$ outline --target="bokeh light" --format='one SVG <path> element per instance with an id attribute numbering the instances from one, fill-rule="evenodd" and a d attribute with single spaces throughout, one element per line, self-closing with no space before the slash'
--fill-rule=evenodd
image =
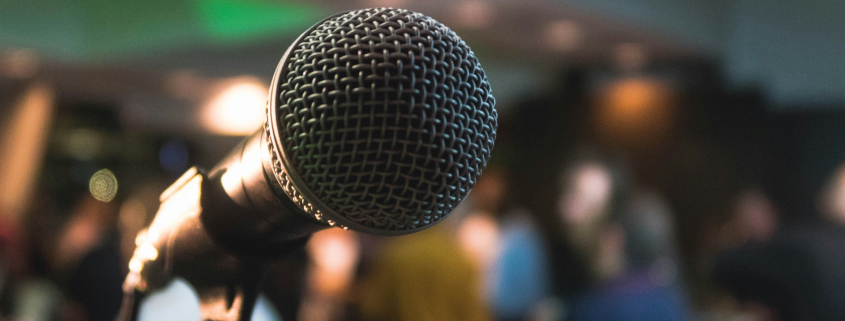
<path id="1" fill-rule="evenodd" d="M 599 129 L 609 137 L 630 143 L 650 143 L 657 139 L 662 138 L 671 126 L 674 120 L 675 94 L 670 84 L 660 78 L 638 77 L 629 77 L 620 79 L 609 84 L 602 90 L 599 96 L 597 113 Z"/>
<path id="2" fill-rule="evenodd" d="M 115 197 L 118 189 L 118 181 L 114 174 L 109 169 L 101 169 L 94 174 L 89 181 L 89 190 L 92 196 L 98 200 L 104 202 L 109 202 Z"/>
<path id="3" fill-rule="evenodd" d="M 265 117 L 265 106 L 268 94 L 267 87 L 257 80 L 251 77 L 243 77 L 230 82 L 220 94 L 210 100 L 204 108 L 203 125 L 210 131 L 217 134 L 232 136 L 244 136 L 253 132 L 261 126 Z"/>

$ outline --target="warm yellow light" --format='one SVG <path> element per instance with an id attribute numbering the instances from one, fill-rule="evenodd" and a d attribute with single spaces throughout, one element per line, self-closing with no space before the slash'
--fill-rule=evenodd
<path id="1" fill-rule="evenodd" d="M 208 130 L 218 134 L 236 136 L 242 136 L 250 134 L 260 127 L 265 118 L 265 106 L 268 94 L 266 86 L 256 79 L 247 77 L 230 81 L 223 86 L 223 90 L 203 107 L 203 124 Z"/>
<path id="2" fill-rule="evenodd" d="M 652 112 L 660 107 L 660 103 L 661 95 L 658 83 L 646 81 L 624 81 L 615 85 L 610 93 L 610 97 L 611 106 L 618 117 L 625 119 L 644 117 L 650 112 Z"/>
<path id="3" fill-rule="evenodd" d="M 221 184 L 226 191 L 235 191 L 243 187 L 241 168 L 240 164 L 236 164 L 228 167 L 226 171 L 221 178 Z"/>
<path id="4" fill-rule="evenodd" d="M 141 271 L 143 266 L 143 262 L 139 259 L 134 257 L 130 260 L 129 265 L 129 271 L 137 273 Z"/>
<path id="5" fill-rule="evenodd" d="M 673 115 L 674 103 L 673 91 L 668 83 L 660 80 L 641 77 L 632 77 L 615 81 L 601 91 L 599 96 L 598 115 L 602 131 L 619 139 L 623 139 L 628 141 L 635 140 L 646 142 L 663 135 L 671 125 Z"/>
<path id="6" fill-rule="evenodd" d="M 147 230 L 141 230 L 136 237 L 135 241 L 135 245 L 138 246 L 139 246 L 144 242 L 147 240 Z"/>
<path id="7" fill-rule="evenodd" d="M 184 177 L 177 180 L 177 184 L 181 185 L 181 187 L 177 187 L 175 191 L 169 193 L 161 205 L 159 210 L 147 231 L 145 237 L 149 242 L 160 244 L 161 237 L 168 237 L 171 232 L 173 227 L 178 225 L 183 220 L 188 219 L 199 214 L 200 210 L 199 199 L 200 201 L 200 190 L 202 182 L 202 176 L 197 175 L 189 179 L 184 184 L 180 183 Z M 186 174 L 190 174 L 189 170 Z M 164 194 L 168 194 L 167 190 Z"/>
<path id="8" fill-rule="evenodd" d="M 93 197 L 98 200 L 104 202 L 109 202 L 115 197 L 118 187 L 118 183 L 116 178 L 112 172 L 107 169 L 101 169 L 92 176 L 89 181 L 89 190 Z"/>
<path id="9" fill-rule="evenodd" d="M 158 251 L 157 250 L 152 244 L 153 243 L 146 242 L 148 243 L 143 243 L 139 248 L 140 254 L 144 259 L 149 260 L 153 260 L 157 259 L 158 255 Z"/>
<path id="10" fill-rule="evenodd" d="M 55 94 L 50 86 L 39 82 L 26 89 L 16 101 L 10 100 L 6 103 L 0 104 L 0 134 L 0 207 L 7 211 L 0 216 L 7 215 L 11 217 L 25 213 L 36 186 L 39 174 L 48 142 L 48 135 L 51 131 L 50 126 L 53 116 Z M 9 99 L 11 93 L 4 90 L 0 95 Z"/>

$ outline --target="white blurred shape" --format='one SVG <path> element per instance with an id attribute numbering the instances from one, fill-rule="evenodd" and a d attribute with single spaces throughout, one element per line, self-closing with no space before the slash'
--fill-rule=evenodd
<path id="1" fill-rule="evenodd" d="M 177 278 L 164 288 L 158 291 L 151 293 L 141 304 L 139 310 L 139 321 L 194 320 L 200 320 L 200 304 L 196 293 L 190 285 L 184 281 Z"/>
<path id="2" fill-rule="evenodd" d="M 595 215 L 601 214 L 601 210 L 609 201 L 612 187 L 612 179 L 608 169 L 599 164 L 588 163 L 577 169 L 569 186 L 569 190 L 560 204 L 564 221 L 571 224 L 578 224 L 587 223 L 595 219 Z"/>
<path id="3" fill-rule="evenodd" d="M 340 229 L 329 229 L 313 234 L 306 248 L 314 265 L 309 270 L 309 282 L 311 287 L 322 295 L 331 296 L 341 294 L 351 284 L 355 269 L 360 258 L 360 246 L 357 237 L 353 232 Z"/>
<path id="4" fill-rule="evenodd" d="M 203 125 L 210 131 L 217 134 L 233 136 L 244 136 L 252 133 L 261 126 L 265 118 L 265 106 L 268 94 L 266 86 L 256 79 L 249 77 L 241 77 L 224 84 L 224 89 L 203 107 Z"/>
<path id="5" fill-rule="evenodd" d="M 282 319 L 279 313 L 272 304 L 265 296 L 261 295 L 258 299 L 255 307 L 253 311 L 252 321 L 278 321 L 282 320 Z"/>
<path id="6" fill-rule="evenodd" d="M 459 228 L 457 235 L 458 242 L 461 247 L 473 260 L 479 267 L 486 267 L 490 266 L 497 256 L 499 251 L 498 243 L 499 239 L 499 233 L 497 224 L 490 214 L 479 212 L 471 214 L 464 220 Z"/>
<path id="7" fill-rule="evenodd" d="M 200 304 L 196 291 L 186 282 L 179 278 L 177 278 L 163 289 L 154 292 L 141 302 L 138 321 L 169 321 L 200 320 Z M 282 319 L 266 297 L 262 295 L 258 299 L 255 307 L 253 311 L 252 321 L 277 321 Z"/>

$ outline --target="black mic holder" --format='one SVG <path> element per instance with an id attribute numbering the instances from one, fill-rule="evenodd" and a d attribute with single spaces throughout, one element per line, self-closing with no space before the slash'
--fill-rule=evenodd
<path id="1" fill-rule="evenodd" d="M 137 247 L 130 263 L 130 271 L 124 284 L 124 300 L 119 320 L 137 320 L 140 301 L 151 291 L 162 288 L 176 277 L 181 277 L 195 288 L 199 297 L 202 320 L 224 321 L 249 320 L 257 298 L 260 282 L 268 264 L 305 245 L 311 233 L 331 227 L 307 217 L 286 197 L 279 197 L 273 186 L 279 186 L 271 172 L 267 172 L 270 159 L 264 128 L 243 141 L 222 161 L 209 172 L 193 167 L 161 194 L 161 205 L 152 224 L 138 235 L 136 242 Z"/>

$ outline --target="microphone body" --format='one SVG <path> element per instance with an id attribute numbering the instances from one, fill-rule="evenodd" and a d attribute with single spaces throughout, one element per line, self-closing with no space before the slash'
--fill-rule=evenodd
<path id="1" fill-rule="evenodd" d="M 303 246 L 313 232 L 332 227 L 385 235 L 400 235 L 419 231 L 440 222 L 465 198 L 488 161 L 495 137 L 496 113 L 487 78 L 471 50 L 453 31 L 427 16 L 401 9 L 381 8 L 351 11 L 330 17 L 304 32 L 285 52 L 274 74 L 267 107 L 266 125 L 244 140 L 209 172 L 193 167 L 161 194 L 161 205 L 151 225 L 138 235 L 125 286 L 121 320 L 136 320 L 140 299 L 152 290 L 161 288 L 178 275 L 197 289 L 203 320 L 250 320 L 261 278 L 267 264 Z"/>

